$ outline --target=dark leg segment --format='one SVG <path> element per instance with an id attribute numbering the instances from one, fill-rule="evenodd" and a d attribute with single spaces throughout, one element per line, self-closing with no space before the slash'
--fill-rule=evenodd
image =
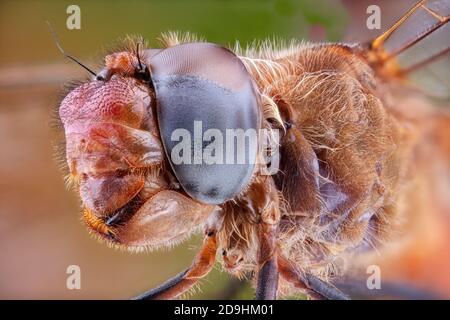
<path id="1" fill-rule="evenodd" d="M 277 298 L 278 280 L 279 275 L 278 270 L 276 243 L 278 225 L 280 217 L 277 205 L 271 204 L 269 208 L 262 215 L 262 221 L 260 225 L 259 236 L 259 248 L 258 259 L 259 269 L 257 281 L 256 296 L 256 300 L 274 300 Z"/>
<path id="2" fill-rule="evenodd" d="M 202 278 L 210 272 L 215 262 L 217 247 L 217 231 L 220 226 L 220 214 L 217 213 L 212 216 L 207 224 L 205 232 L 205 238 L 201 249 L 194 259 L 191 267 L 175 276 L 156 288 L 150 290 L 136 297 L 137 300 L 151 300 L 172 299 L 176 298 L 190 289 Z"/>
<path id="3" fill-rule="evenodd" d="M 313 298 L 321 300 L 325 299 L 334 300 L 349 300 L 350 298 L 334 286 L 309 273 L 305 272 L 301 272 L 296 269 L 290 261 L 280 255 L 278 261 L 278 266 L 280 273 L 281 277 L 290 282 L 297 288 L 303 290 L 307 294 Z"/>

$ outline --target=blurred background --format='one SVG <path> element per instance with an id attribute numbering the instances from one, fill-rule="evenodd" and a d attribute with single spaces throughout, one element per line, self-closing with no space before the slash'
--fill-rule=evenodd
<path id="1" fill-rule="evenodd" d="M 59 95 L 63 84 L 70 80 L 86 77 L 84 70 L 60 55 L 47 29 L 46 20 L 51 22 L 65 50 L 96 70 L 103 50 L 116 40 L 128 34 L 141 34 L 153 46 L 157 45 L 156 39 L 161 32 L 171 30 L 190 31 L 222 45 L 232 44 L 237 40 L 244 45 L 256 39 L 264 39 L 268 37 L 305 39 L 315 41 L 366 41 L 381 32 L 366 29 L 366 9 L 371 4 L 378 4 L 382 9 L 381 31 L 390 26 L 415 1 L 337 0 L 254 0 L 134 1 L 33 1 L 1 0 L 0 5 L 0 277 L 0 299 L 117 299 L 128 298 L 160 283 L 189 265 L 201 239 L 196 237 L 172 250 L 138 254 L 131 254 L 110 249 L 89 236 L 80 219 L 80 205 L 77 195 L 67 190 L 54 153 L 55 134 L 51 125 L 52 110 L 58 107 Z M 192 298 L 226 299 L 253 298 L 253 292 L 250 285 L 233 280 L 218 266 L 202 283 L 201 289 Z M 67 6 L 77 4 L 81 10 L 81 30 L 66 29 Z M 78 265 L 81 269 L 81 290 L 66 289 L 67 269 L 68 265 Z"/>

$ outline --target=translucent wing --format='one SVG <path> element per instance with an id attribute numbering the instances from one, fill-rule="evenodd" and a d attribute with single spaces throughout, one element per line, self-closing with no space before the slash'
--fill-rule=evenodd
<path id="1" fill-rule="evenodd" d="M 448 55 L 450 51 L 450 16 L 450 0 L 421 0 L 409 10 L 389 29 L 370 43 L 366 55 L 369 62 L 379 74 L 387 78 L 409 76 L 421 80 L 421 84 L 432 88 L 438 95 L 446 95 L 450 93 L 450 81 L 448 77 L 449 62 Z"/>

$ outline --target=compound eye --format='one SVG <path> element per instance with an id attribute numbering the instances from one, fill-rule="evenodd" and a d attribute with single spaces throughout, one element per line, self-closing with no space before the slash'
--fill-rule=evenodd
<path id="1" fill-rule="evenodd" d="M 258 149 L 257 135 L 260 124 L 259 94 L 252 78 L 239 58 L 232 52 L 222 47 L 208 43 L 187 43 L 165 49 L 151 58 L 151 73 L 156 95 L 158 123 L 163 144 L 172 169 L 183 190 L 193 198 L 201 202 L 211 204 L 220 204 L 236 197 L 250 181 L 254 171 Z"/>

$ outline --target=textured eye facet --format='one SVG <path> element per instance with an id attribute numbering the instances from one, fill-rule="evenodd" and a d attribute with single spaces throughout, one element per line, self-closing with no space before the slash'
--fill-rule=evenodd
<path id="1" fill-rule="evenodd" d="M 185 191 L 193 198 L 204 203 L 219 204 L 235 197 L 248 183 L 252 175 L 258 149 L 256 133 L 260 126 L 258 92 L 251 77 L 238 57 L 230 51 L 219 46 L 207 43 L 190 43 L 168 48 L 153 57 L 151 63 L 152 78 L 155 88 L 160 132 L 167 156 L 177 178 Z M 188 148 L 181 148 L 185 154 L 177 154 L 185 160 L 181 163 L 173 160 L 174 152 L 178 152 L 180 143 L 188 144 Z M 210 151 L 216 161 L 205 161 Z M 187 134 L 189 141 L 180 138 L 179 132 Z"/>

